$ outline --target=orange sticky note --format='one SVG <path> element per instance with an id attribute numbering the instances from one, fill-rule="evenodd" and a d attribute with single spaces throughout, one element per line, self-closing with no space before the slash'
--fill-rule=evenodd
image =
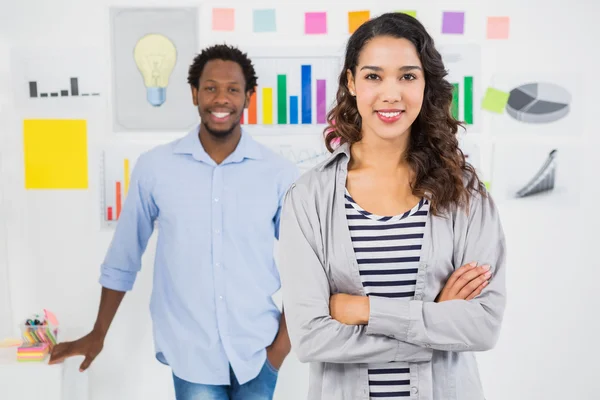
<path id="1" fill-rule="evenodd" d="M 234 8 L 213 8 L 212 13 L 212 29 L 216 31 L 233 31 L 235 23 Z"/>
<path id="2" fill-rule="evenodd" d="M 370 11 L 353 11 L 348 13 L 348 25 L 350 34 L 354 33 L 362 24 L 370 19 Z"/>
<path id="3" fill-rule="evenodd" d="M 487 24 L 487 39 L 508 39 L 509 35 L 510 17 L 488 17 Z"/>

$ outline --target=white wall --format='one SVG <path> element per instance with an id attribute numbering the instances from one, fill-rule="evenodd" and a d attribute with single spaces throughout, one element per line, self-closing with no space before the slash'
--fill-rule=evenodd
<path id="1" fill-rule="evenodd" d="M 600 9 L 597 2 L 578 0 L 567 3 L 556 0 L 455 1 L 413 0 L 402 2 L 373 2 L 372 13 L 398 9 L 415 9 L 439 44 L 469 42 L 482 44 L 482 70 L 485 83 L 497 72 L 560 72 L 565 83 L 577 78 L 584 83 L 584 96 L 579 99 L 582 132 L 565 131 L 560 137 L 508 135 L 499 139 L 491 136 L 493 119 L 485 115 L 481 144 L 487 149 L 495 141 L 518 148 L 524 142 L 575 143 L 580 147 L 580 207 L 526 202 L 499 202 L 509 247 L 508 280 L 509 300 L 502 336 L 496 349 L 479 356 L 487 400 L 524 399 L 594 399 L 600 390 L 597 374 L 598 298 L 594 291 L 600 275 L 600 259 L 596 253 L 600 218 L 595 200 L 599 198 L 597 155 L 600 138 L 595 121 L 598 111 L 597 46 L 600 30 L 595 18 Z M 89 329 L 95 319 L 100 289 L 97 283 L 99 266 L 111 238 L 110 231 L 100 231 L 97 202 L 99 189 L 97 147 L 112 136 L 107 108 L 91 117 L 89 133 L 90 159 L 90 190 L 77 192 L 25 192 L 23 178 L 21 112 L 13 105 L 9 57 L 9 48 L 23 46 L 100 46 L 108 59 L 108 6 L 204 5 L 199 12 L 201 46 L 224 41 L 242 46 L 287 45 L 316 46 L 322 44 L 341 45 L 346 38 L 346 11 L 364 9 L 360 1 L 281 2 L 257 1 L 231 2 L 172 2 L 153 0 L 57 0 L 2 1 L 0 12 L 0 139 L 6 207 L 2 215 L 8 234 L 8 260 L 12 298 L 13 323 L 43 306 L 56 311 L 71 338 Z M 173 398 L 169 370 L 154 360 L 148 310 L 154 242 L 150 243 L 135 290 L 127 296 L 113 324 L 104 351 L 90 370 L 91 400 L 124 399 Z M 281 370 L 276 399 L 305 399 L 308 369 L 291 356 Z M 302 18 L 294 17 L 296 12 L 329 10 L 329 35 L 322 37 L 303 37 Z M 278 34 L 252 34 L 248 11 L 262 7 L 278 8 Z M 237 7 L 237 33 L 210 32 L 210 7 L 222 7 L 230 5 Z M 440 17 L 443 10 L 467 10 L 468 28 L 465 36 L 440 36 Z M 511 38 L 507 41 L 485 41 L 485 17 L 489 15 L 511 16 Z"/>

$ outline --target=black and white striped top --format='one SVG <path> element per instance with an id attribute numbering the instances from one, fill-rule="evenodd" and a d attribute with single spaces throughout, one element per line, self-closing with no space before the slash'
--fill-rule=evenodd
<path id="1" fill-rule="evenodd" d="M 346 190 L 346 214 L 355 253 L 358 262 L 361 279 L 367 295 L 411 300 L 414 295 L 419 261 L 426 220 L 429 210 L 429 202 L 424 198 L 412 209 L 401 215 L 386 217 L 374 215 L 361 208 Z M 394 362 L 385 364 L 368 364 L 370 396 L 372 400 L 387 399 L 405 399 L 411 396 L 410 375 L 409 364 L 404 362 Z"/>

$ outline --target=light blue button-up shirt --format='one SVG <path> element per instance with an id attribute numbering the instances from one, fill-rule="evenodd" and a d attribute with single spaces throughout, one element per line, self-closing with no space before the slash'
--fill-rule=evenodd
<path id="1" fill-rule="evenodd" d="M 155 148 L 140 156 L 133 170 L 128 194 L 111 244 L 101 268 L 100 284 L 104 287 L 120 291 L 130 291 L 141 266 L 141 259 L 157 220 L 158 233 L 154 273 L 154 280 L 150 306 L 156 354 L 159 361 L 170 365 L 175 375 L 184 380 L 201 384 L 226 385 L 230 383 L 230 364 L 241 385 L 257 376 L 266 359 L 266 347 L 272 343 L 278 331 L 280 313 L 271 296 L 280 289 L 279 275 L 274 260 L 274 242 L 278 235 L 279 220 L 283 196 L 299 174 L 295 165 L 258 143 L 245 131 L 235 151 L 218 166 L 200 145 L 197 127 L 183 138 Z"/>

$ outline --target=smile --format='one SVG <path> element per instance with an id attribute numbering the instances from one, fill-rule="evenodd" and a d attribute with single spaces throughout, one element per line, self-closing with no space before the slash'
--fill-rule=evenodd
<path id="1" fill-rule="evenodd" d="M 393 111 L 377 111 L 377 114 L 380 119 L 384 122 L 389 123 L 395 122 L 395 121 L 399 120 L 404 112 L 403 110 L 395 110 Z"/>
<path id="2" fill-rule="evenodd" d="M 211 119 L 215 122 L 226 122 L 232 114 L 231 112 L 219 112 L 211 111 L 210 113 L 212 118 Z"/>

